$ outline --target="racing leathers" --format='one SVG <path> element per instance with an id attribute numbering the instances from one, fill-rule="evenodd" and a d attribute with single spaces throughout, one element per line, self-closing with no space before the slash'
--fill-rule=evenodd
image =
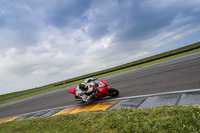
<path id="1" fill-rule="evenodd" d="M 91 97 L 92 98 L 95 96 L 94 93 L 96 89 L 96 87 L 99 87 L 94 85 L 96 85 L 97 82 L 98 84 L 98 79 L 96 78 L 89 78 L 87 79 L 83 82 L 83 83 L 87 84 L 88 88 L 86 91 L 81 90 L 79 86 L 79 84 L 76 88 L 76 95 L 77 97 L 75 98 L 80 98 L 83 99 L 81 100 L 85 102 L 89 102 L 91 101 Z"/>

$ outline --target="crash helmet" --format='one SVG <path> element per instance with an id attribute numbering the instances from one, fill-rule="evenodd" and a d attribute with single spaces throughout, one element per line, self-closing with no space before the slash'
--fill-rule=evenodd
<path id="1" fill-rule="evenodd" d="M 87 91 L 88 89 L 88 85 L 85 83 L 83 82 L 79 84 L 79 88 L 83 91 Z"/>

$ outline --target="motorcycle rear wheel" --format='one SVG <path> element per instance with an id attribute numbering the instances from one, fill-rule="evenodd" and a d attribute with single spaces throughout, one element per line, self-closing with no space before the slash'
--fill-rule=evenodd
<path id="1" fill-rule="evenodd" d="M 110 88 L 108 91 L 109 91 L 109 94 L 107 95 L 114 97 L 119 95 L 119 91 L 118 90 L 114 88 Z"/>

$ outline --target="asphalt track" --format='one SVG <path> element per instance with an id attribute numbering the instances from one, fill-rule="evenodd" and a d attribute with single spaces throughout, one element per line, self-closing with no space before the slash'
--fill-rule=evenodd
<path id="1" fill-rule="evenodd" d="M 116 98 L 124 97 L 142 95 L 158 93 L 174 91 L 188 90 L 192 89 L 196 89 L 200 88 L 200 53 L 196 54 L 182 58 L 157 64 L 142 68 L 137 69 L 107 77 L 104 78 L 108 83 L 111 87 L 116 88 L 120 91 L 120 96 Z M 13 102 L 6 104 L 0 105 L 0 118 L 3 118 L 36 111 L 65 106 L 72 105 L 80 103 L 75 101 L 73 96 L 66 91 L 69 87 L 60 90 L 44 94 L 31 98 L 17 102 Z"/>

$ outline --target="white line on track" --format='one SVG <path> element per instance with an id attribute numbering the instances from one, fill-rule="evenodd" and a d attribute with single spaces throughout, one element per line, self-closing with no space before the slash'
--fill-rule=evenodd
<path id="1" fill-rule="evenodd" d="M 125 97 L 113 99 L 111 100 L 121 100 L 134 98 L 147 97 L 157 96 L 161 95 L 176 94 L 186 93 L 193 92 L 200 92 L 200 89 L 191 89 L 193 90 L 189 89 L 191 90 L 185 90 L 177 91 L 165 92 L 152 94 L 142 95 L 135 96 Z"/>

